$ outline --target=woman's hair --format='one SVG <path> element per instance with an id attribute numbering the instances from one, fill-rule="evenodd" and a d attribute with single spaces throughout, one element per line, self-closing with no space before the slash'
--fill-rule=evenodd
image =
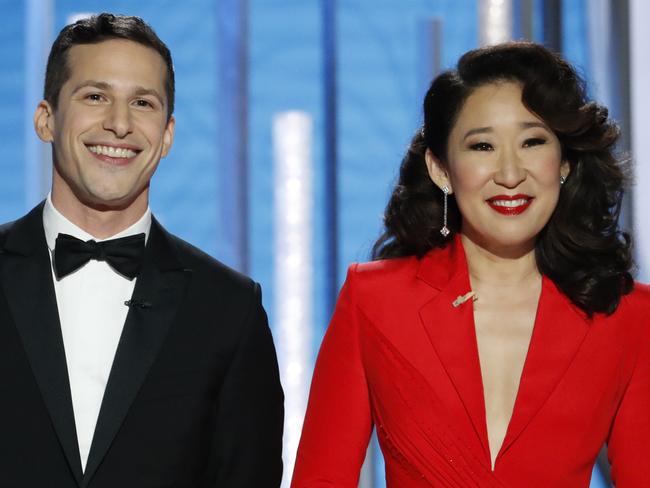
<path id="1" fill-rule="evenodd" d="M 415 134 L 401 164 L 398 183 L 394 189 L 384 214 L 385 229 L 372 248 L 372 259 L 390 258 L 414 255 L 420 258 L 433 248 L 445 246 L 455 232 L 460 231 L 462 218 L 452 194 L 448 199 L 448 228 L 453 232 L 445 238 L 440 232 L 443 219 L 443 192 L 430 180 L 425 161 L 426 149 L 446 165 L 448 139 L 463 104 L 473 91 L 487 83 L 516 82 L 522 86 L 522 103 L 551 128 L 560 141 L 563 160 L 569 162 L 570 172 L 561 189 L 558 204 L 549 221 L 537 237 L 535 253 L 538 268 L 556 284 L 570 300 L 590 316 L 598 312 L 613 313 L 623 295 L 630 292 L 633 286 L 630 236 L 617 228 L 626 175 L 612 152 L 619 135 L 618 125 L 608 119 L 607 108 L 586 99 L 584 82 L 566 61 L 542 46 L 526 42 L 512 42 L 469 51 L 460 58 L 456 70 L 446 71 L 434 79 L 424 99 L 424 126 Z"/>

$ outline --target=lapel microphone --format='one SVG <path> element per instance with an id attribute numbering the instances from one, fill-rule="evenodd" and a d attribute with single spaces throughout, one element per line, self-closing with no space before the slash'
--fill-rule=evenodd
<path id="1" fill-rule="evenodd" d="M 139 299 L 132 299 L 124 302 L 125 305 L 130 308 L 139 308 L 144 309 L 151 308 L 152 306 L 153 305 L 149 302 L 145 300 Z"/>

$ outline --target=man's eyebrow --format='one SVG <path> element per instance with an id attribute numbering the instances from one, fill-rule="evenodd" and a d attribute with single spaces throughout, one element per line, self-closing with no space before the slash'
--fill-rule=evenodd
<path id="1" fill-rule="evenodd" d="M 100 81 L 92 80 L 86 80 L 79 83 L 73 90 L 73 94 L 84 88 L 89 87 L 96 88 L 102 90 L 108 90 L 113 86 L 108 83 Z"/>
<path id="2" fill-rule="evenodd" d="M 111 90 L 114 86 L 107 82 L 92 80 L 85 80 L 87 81 L 80 82 L 74 89 L 72 93 L 76 93 L 82 89 L 88 87 L 95 88 L 101 90 Z M 163 107 L 165 105 L 163 96 L 156 90 L 147 88 L 140 86 L 136 86 L 133 91 L 133 95 L 138 96 L 152 96 L 156 98 Z"/>

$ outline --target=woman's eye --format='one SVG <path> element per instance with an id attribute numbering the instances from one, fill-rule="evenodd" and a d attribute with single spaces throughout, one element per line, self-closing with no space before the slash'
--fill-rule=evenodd
<path id="1" fill-rule="evenodd" d="M 86 96 L 86 99 L 93 102 L 100 102 L 103 100 L 103 96 L 100 94 L 95 93 L 91 93 Z"/>
<path id="2" fill-rule="evenodd" d="M 535 146 L 542 145 L 546 143 L 546 140 L 542 138 L 530 138 L 525 140 L 523 146 L 526 147 L 530 147 Z"/>
<path id="3" fill-rule="evenodd" d="M 491 151 L 493 148 L 491 144 L 484 142 L 481 142 L 470 145 L 470 149 L 477 151 Z"/>

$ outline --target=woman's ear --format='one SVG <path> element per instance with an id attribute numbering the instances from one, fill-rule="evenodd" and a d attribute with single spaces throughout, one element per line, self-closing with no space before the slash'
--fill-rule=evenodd
<path id="1" fill-rule="evenodd" d="M 571 170 L 570 165 L 568 161 L 564 160 L 561 164 L 560 169 L 560 175 L 566 179 L 568 176 Z"/>
<path id="2" fill-rule="evenodd" d="M 449 194 L 453 193 L 453 188 L 449 180 L 448 174 L 441 162 L 436 156 L 434 156 L 430 149 L 427 149 L 425 155 L 425 160 L 429 176 L 435 185 L 442 189 L 447 186 Z"/>

